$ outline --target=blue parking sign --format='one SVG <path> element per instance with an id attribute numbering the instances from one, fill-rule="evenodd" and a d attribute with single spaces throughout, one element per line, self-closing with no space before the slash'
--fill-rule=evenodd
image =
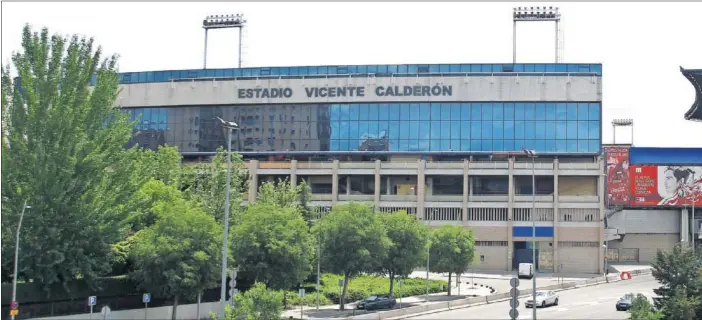
<path id="1" fill-rule="evenodd" d="M 88 300 L 89 307 L 90 306 L 95 306 L 96 304 L 96 296 L 90 296 Z"/>
<path id="2" fill-rule="evenodd" d="M 142 300 L 144 304 L 149 303 L 151 298 L 150 293 L 144 293 L 142 297 Z"/>

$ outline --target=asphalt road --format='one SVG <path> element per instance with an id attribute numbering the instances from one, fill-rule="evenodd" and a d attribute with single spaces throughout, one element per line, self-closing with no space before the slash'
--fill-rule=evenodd
<path id="1" fill-rule="evenodd" d="M 615 304 L 618 299 L 626 293 L 642 293 L 650 297 L 654 295 L 652 290 L 660 286 L 651 276 L 642 276 L 636 279 L 559 292 L 559 305 L 543 308 L 537 308 L 537 320 L 566 319 L 628 319 L 628 312 L 616 311 Z M 417 316 L 409 319 L 509 319 L 509 301 L 485 305 Z M 525 298 L 520 298 L 519 313 L 519 319 L 532 319 L 532 309 L 524 307 Z"/>

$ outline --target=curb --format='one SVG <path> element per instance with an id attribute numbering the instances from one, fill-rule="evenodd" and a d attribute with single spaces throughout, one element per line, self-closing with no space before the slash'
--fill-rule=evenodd
<path id="1" fill-rule="evenodd" d="M 392 320 L 398 320 L 423 315 L 443 312 L 451 310 L 468 308 L 510 300 L 509 293 L 502 293 L 489 296 L 458 300 L 445 303 L 440 303 L 411 307 L 404 309 L 393 310 L 344 318 L 342 319 L 377 320 L 383 319 Z M 538 288 L 540 290 L 552 290 L 557 292 L 576 289 L 610 283 L 631 280 L 621 280 L 619 274 L 603 277 L 599 277 L 586 280 L 582 280 L 562 283 L 560 284 L 543 286 Z M 631 271 L 632 275 L 646 275 L 651 274 L 650 270 L 639 270 Z M 522 291 L 519 297 L 525 297 L 531 294 L 531 289 Z"/>

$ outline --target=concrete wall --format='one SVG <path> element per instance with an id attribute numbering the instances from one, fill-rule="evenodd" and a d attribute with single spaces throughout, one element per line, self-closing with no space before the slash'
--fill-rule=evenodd
<path id="1" fill-rule="evenodd" d="M 219 310 L 219 302 L 213 302 L 209 303 L 201 303 L 199 317 L 197 317 L 197 304 L 179 305 L 176 312 L 177 319 L 183 320 L 204 319 L 209 318 L 210 311 Z M 112 311 L 106 320 L 139 319 L 145 319 L 144 314 L 144 308 L 140 309 L 132 309 L 128 310 Z M 158 320 L 171 319 L 172 315 L 172 305 L 163 307 L 149 308 L 147 314 L 147 320 Z M 69 320 L 98 319 L 102 320 L 99 306 L 92 315 L 88 313 L 56 317 L 34 318 L 32 319 L 59 320 Z"/>
<path id="2" fill-rule="evenodd" d="M 639 249 L 639 263 L 649 263 L 653 261 L 658 250 L 671 250 L 680 240 L 680 234 L 633 234 L 627 233 L 621 241 L 609 241 L 609 248 Z"/>
<path id="3" fill-rule="evenodd" d="M 601 101 L 601 77 L 591 76 L 557 76 L 527 75 L 487 76 L 456 77 L 346 78 L 269 79 L 210 81 L 188 81 L 156 83 L 125 84 L 120 86 L 121 91 L 116 101 L 117 106 L 130 107 L 251 104 L 286 103 L 325 103 L 414 101 L 418 102 L 465 101 Z M 397 86 L 401 89 L 405 86 L 437 86 L 451 86 L 451 95 L 429 96 L 378 96 L 375 90 L 380 87 Z M 364 96 L 342 97 L 309 97 L 305 88 L 333 88 L 335 87 L 350 87 L 363 88 Z M 286 98 L 240 98 L 240 90 L 255 89 L 270 89 L 273 88 L 290 88 L 292 95 Z"/>
<path id="4" fill-rule="evenodd" d="M 634 209 L 630 210 L 624 210 L 615 214 L 608 219 L 608 227 L 623 228 L 627 234 L 680 234 L 681 226 L 681 213 L 680 209 L 661 209 L 651 210 Z"/>
<path id="5" fill-rule="evenodd" d="M 602 261 L 602 267 L 598 261 L 599 247 L 563 247 L 558 249 L 559 251 L 559 262 L 563 267 L 561 271 L 565 273 L 596 273 L 600 272 L 604 265 L 604 261 Z"/>
<path id="6" fill-rule="evenodd" d="M 598 227 L 562 227 L 559 231 L 558 241 L 570 241 L 574 242 L 587 241 L 597 241 L 600 233 L 603 231 Z"/>
<path id="7" fill-rule="evenodd" d="M 506 246 L 501 247 L 497 246 L 476 246 L 476 252 L 474 260 L 475 268 L 477 270 L 500 270 L 504 269 L 507 264 L 507 259 L 508 247 Z M 480 260 L 481 256 L 485 257 L 483 261 Z"/>

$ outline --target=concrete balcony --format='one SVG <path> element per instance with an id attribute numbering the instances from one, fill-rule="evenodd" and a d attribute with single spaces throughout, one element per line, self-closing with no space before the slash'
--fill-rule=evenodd
<path id="1" fill-rule="evenodd" d="M 259 169 L 289 169 L 291 168 L 291 164 L 290 162 L 276 161 L 261 161 L 263 162 L 259 162 Z"/>
<path id="2" fill-rule="evenodd" d="M 590 195 L 586 196 L 559 196 L 559 202 L 564 203 L 598 203 L 599 201 L 599 196 L 595 196 Z"/>
<path id="3" fill-rule="evenodd" d="M 402 201 L 406 202 L 409 201 L 413 201 L 411 202 L 417 201 L 417 196 L 415 195 L 381 195 L 380 198 L 381 201 Z"/>
<path id="4" fill-rule="evenodd" d="M 620 240 L 626 233 L 625 228 L 621 227 L 617 227 L 615 228 L 611 227 L 605 229 L 605 241 Z"/>
<path id="5" fill-rule="evenodd" d="M 444 202 L 462 202 L 463 200 L 463 196 L 461 195 L 426 195 L 425 197 L 425 201 Z"/>
<path id="6" fill-rule="evenodd" d="M 301 175 L 332 175 L 333 168 L 334 164 L 331 162 L 298 162 L 297 165 L 296 174 Z"/>
<path id="7" fill-rule="evenodd" d="M 509 196 L 507 195 L 470 195 L 469 197 L 469 201 L 472 202 L 508 202 Z"/>
<path id="8" fill-rule="evenodd" d="M 535 195 L 537 196 L 533 197 L 530 195 L 515 195 L 514 198 L 514 202 L 533 202 L 531 201 L 540 202 L 553 202 L 554 198 L 552 195 Z"/>
<path id="9" fill-rule="evenodd" d="M 464 171 L 464 162 L 426 162 L 425 175 L 463 175 Z"/>
<path id="10" fill-rule="evenodd" d="M 349 195 L 344 194 L 344 195 L 338 195 L 339 201 L 346 201 L 365 202 L 370 202 L 374 201 L 374 195 Z"/>
<path id="11" fill-rule="evenodd" d="M 529 176 L 533 174 L 538 175 L 553 175 L 554 163 L 550 162 L 545 163 L 539 162 L 534 163 L 532 168 L 532 162 L 514 162 L 514 169 L 513 174 L 516 175 L 529 175 Z"/>
<path id="12" fill-rule="evenodd" d="M 599 163 L 559 163 L 559 175 L 576 176 L 598 176 L 602 174 Z"/>
<path id="13" fill-rule="evenodd" d="M 338 174 L 343 175 L 375 175 L 375 162 L 339 162 L 339 167 Z"/>
<path id="14" fill-rule="evenodd" d="M 310 196 L 310 200 L 313 201 L 332 201 L 333 197 L 332 198 L 332 194 L 313 194 Z"/>
<path id="15" fill-rule="evenodd" d="M 418 171 L 418 162 L 382 162 L 381 165 L 381 175 L 416 175 Z"/>
<path id="16" fill-rule="evenodd" d="M 469 175 L 507 175 L 509 166 L 508 162 L 469 162 Z"/>

